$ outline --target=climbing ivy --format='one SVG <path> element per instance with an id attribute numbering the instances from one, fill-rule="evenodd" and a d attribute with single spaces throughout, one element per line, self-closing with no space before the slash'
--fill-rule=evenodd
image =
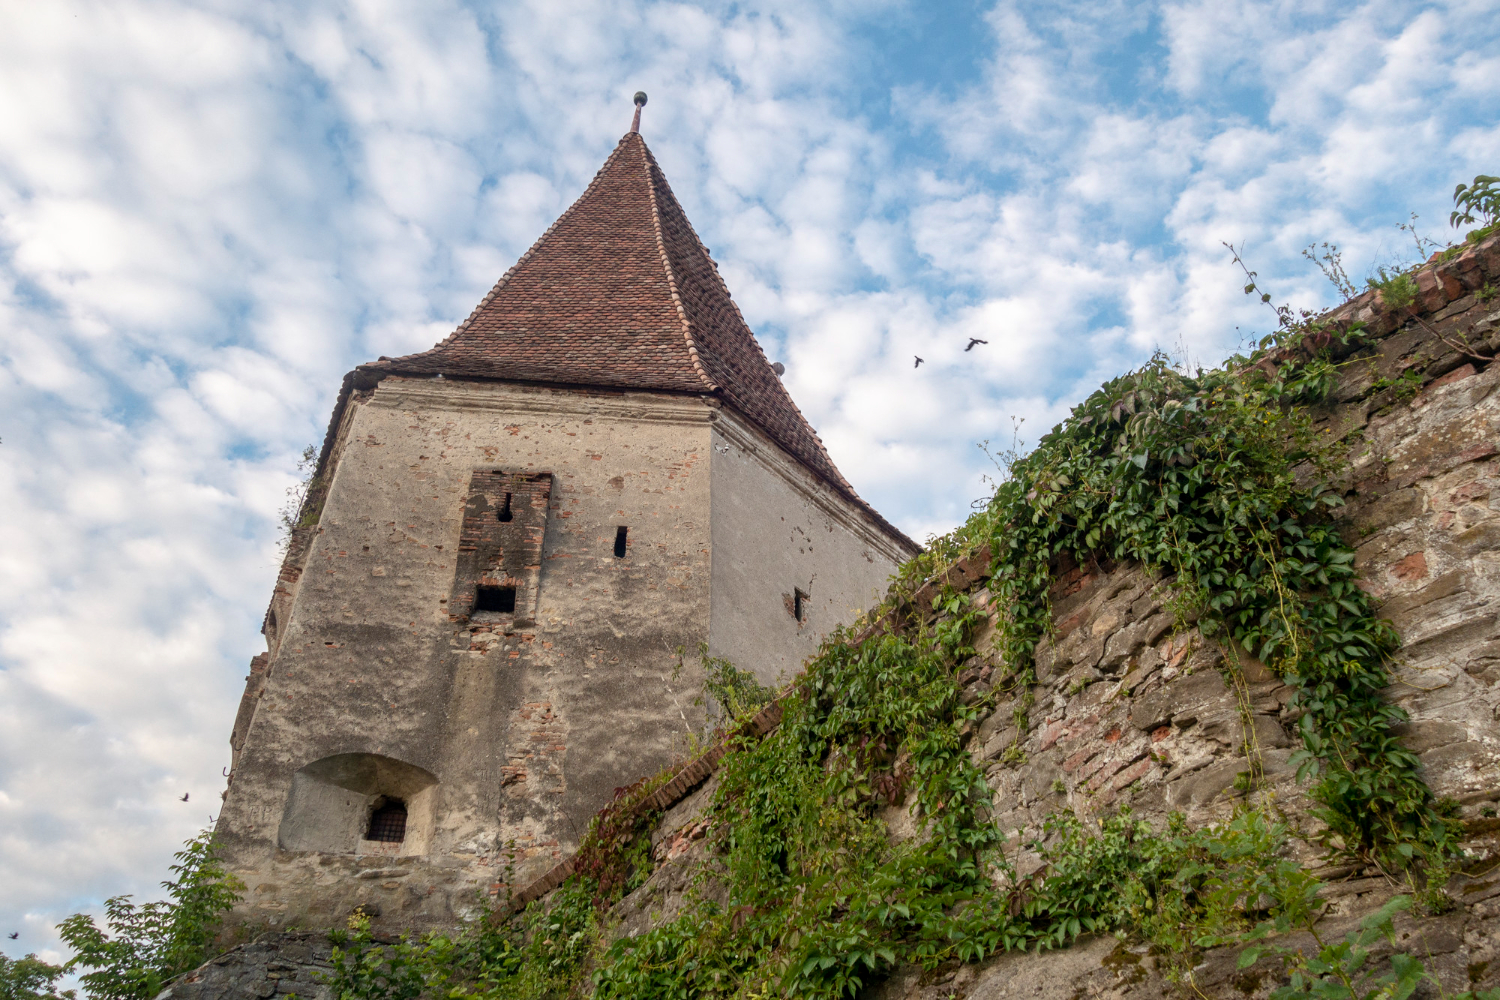
<path id="1" fill-rule="evenodd" d="M 1330 519 L 1343 497 L 1327 485 L 1333 459 L 1313 446 L 1306 407 L 1324 397 L 1335 370 L 1326 358 L 1285 351 L 1189 377 L 1160 358 L 1096 391 L 1019 463 L 969 533 L 993 546 L 996 571 L 990 586 L 1005 609 L 1002 644 L 1008 669 L 1029 677 L 1036 645 L 1051 625 L 1047 593 L 1055 559 L 1135 561 L 1174 576 L 1176 587 L 1202 610 L 1204 631 L 1220 631 L 1297 687 L 1304 752 L 1298 755 L 1302 777 L 1311 777 L 1331 846 L 1367 860 L 1403 868 L 1418 852 L 1441 853 L 1452 834 L 1417 771 L 1417 757 L 1402 748 L 1391 730 L 1405 715 L 1380 697 L 1388 682 L 1387 662 L 1400 639 L 1355 582 L 1354 553 Z"/>

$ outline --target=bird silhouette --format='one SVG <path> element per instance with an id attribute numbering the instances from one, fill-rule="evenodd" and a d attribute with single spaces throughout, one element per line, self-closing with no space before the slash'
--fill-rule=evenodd
<path id="1" fill-rule="evenodd" d="M 918 356 L 914 356 L 915 359 L 913 368 L 918 368 L 925 360 Z"/>
<path id="2" fill-rule="evenodd" d="M 189 801 L 189 793 L 185 793 L 180 799 L 180 801 L 185 802 Z"/>
<path id="3" fill-rule="evenodd" d="M 976 338 L 970 338 L 968 344 L 964 350 L 967 352 L 971 350 L 976 344 L 988 344 L 987 340 Z"/>
<path id="4" fill-rule="evenodd" d="M 19 932 L 13 932 L 8 935 L 9 939 L 14 940 L 18 939 L 19 935 Z"/>

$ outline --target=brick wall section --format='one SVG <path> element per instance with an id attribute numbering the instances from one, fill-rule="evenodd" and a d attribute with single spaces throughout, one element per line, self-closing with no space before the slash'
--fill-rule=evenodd
<path id="1" fill-rule="evenodd" d="M 460 533 L 457 566 L 448 610 L 452 621 L 485 620 L 483 611 L 477 616 L 472 613 L 477 585 L 516 587 L 516 608 L 509 620 L 515 624 L 529 624 L 534 617 L 548 507 L 553 478 L 550 473 L 524 474 L 479 470 L 472 475 Z"/>

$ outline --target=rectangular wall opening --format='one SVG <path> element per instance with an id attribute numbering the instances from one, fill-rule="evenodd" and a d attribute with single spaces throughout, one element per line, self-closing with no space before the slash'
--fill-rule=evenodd
<path id="1" fill-rule="evenodd" d="M 382 798 L 372 811 L 369 821 L 365 839 L 378 842 L 400 843 L 404 840 L 408 814 L 405 803 L 398 799 Z"/>
<path id="2" fill-rule="evenodd" d="M 516 588 L 512 586 L 494 586 L 480 585 L 476 589 L 473 611 L 480 612 L 514 613 L 516 606 Z"/>
<path id="3" fill-rule="evenodd" d="M 614 545 L 614 556 L 617 558 L 624 558 L 627 550 L 627 541 L 628 529 L 625 525 L 617 527 Z"/>
<path id="4" fill-rule="evenodd" d="M 520 627 L 534 624 L 553 476 L 548 473 L 509 473 L 502 470 L 476 469 L 471 475 L 458 541 L 453 583 L 446 609 L 451 622 L 486 621 Z"/>
<path id="5" fill-rule="evenodd" d="M 793 612 L 794 617 L 799 623 L 805 621 L 807 607 L 808 595 L 799 589 L 794 589 Z"/>

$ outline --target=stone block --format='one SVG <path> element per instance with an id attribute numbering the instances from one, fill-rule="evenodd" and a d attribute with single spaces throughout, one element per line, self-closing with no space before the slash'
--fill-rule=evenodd
<path id="1" fill-rule="evenodd" d="M 1188 675 L 1176 677 L 1158 689 L 1133 701 L 1130 711 L 1130 721 L 1139 730 L 1150 731 L 1168 723 L 1184 728 L 1197 721 L 1199 716 L 1212 707 L 1218 715 L 1226 701 L 1233 707 L 1233 696 L 1218 673 L 1212 670 L 1200 670 Z"/>
<path id="2" fill-rule="evenodd" d="M 1401 739 L 1404 748 L 1418 754 L 1440 747 L 1467 741 L 1470 736 L 1467 727 L 1456 723 L 1439 720 L 1416 720 L 1393 727 L 1393 733 Z"/>

